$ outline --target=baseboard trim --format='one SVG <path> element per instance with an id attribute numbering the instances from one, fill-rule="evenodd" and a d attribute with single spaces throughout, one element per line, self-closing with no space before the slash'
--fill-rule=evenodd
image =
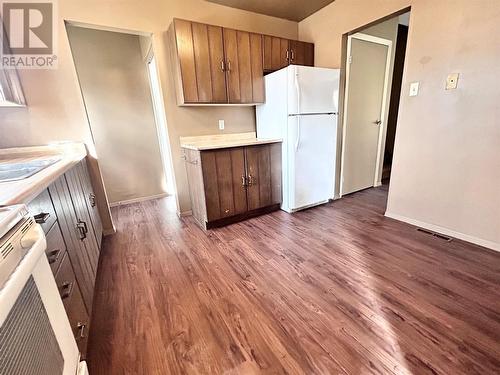
<path id="1" fill-rule="evenodd" d="M 103 230 L 103 236 L 107 236 L 112 235 L 116 233 L 116 229 L 113 224 L 113 228 L 109 229 L 107 229 Z"/>
<path id="2" fill-rule="evenodd" d="M 137 198 L 116 202 L 110 204 L 110 207 L 115 207 L 119 206 L 124 205 L 141 202 L 165 197 L 170 195 L 168 193 L 164 193 L 160 194 Z"/>
<path id="3" fill-rule="evenodd" d="M 500 251 L 500 244 L 492 241 L 486 240 L 459 232 L 443 227 L 413 219 L 397 214 L 386 211 L 384 216 L 400 221 L 438 233 L 442 234 L 475 244 L 495 251 Z"/>
<path id="4" fill-rule="evenodd" d="M 177 216 L 180 218 L 190 216 L 192 216 L 192 210 L 188 210 L 186 211 L 182 211 L 184 212 L 177 211 Z"/>

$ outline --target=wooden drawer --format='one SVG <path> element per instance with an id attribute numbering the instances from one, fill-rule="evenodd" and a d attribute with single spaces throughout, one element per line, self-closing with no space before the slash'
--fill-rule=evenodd
<path id="1" fill-rule="evenodd" d="M 52 270 L 53 274 L 56 275 L 62 260 L 66 252 L 66 246 L 59 226 L 57 222 L 56 222 L 49 231 L 46 235 L 47 246 L 46 253 L 47 258 Z"/>
<path id="2" fill-rule="evenodd" d="M 40 224 L 43 229 L 45 234 L 47 234 L 57 219 L 57 217 L 48 190 L 45 190 L 27 205 L 31 213 L 35 218 L 36 222 Z"/>
<path id="3" fill-rule="evenodd" d="M 75 277 L 71 263 L 67 253 L 65 253 L 61 262 L 61 265 L 55 277 L 58 288 L 72 329 L 78 346 L 83 358 L 85 358 L 88 338 L 89 326 L 89 315 L 86 310 L 82 295 Z"/>

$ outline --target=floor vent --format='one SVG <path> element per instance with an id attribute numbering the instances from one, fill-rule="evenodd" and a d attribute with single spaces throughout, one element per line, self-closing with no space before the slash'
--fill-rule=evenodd
<path id="1" fill-rule="evenodd" d="M 452 238 L 445 235 L 439 233 L 433 232 L 429 230 L 421 228 L 417 228 L 417 231 L 433 236 L 439 238 L 448 242 L 450 242 L 453 240 Z"/>

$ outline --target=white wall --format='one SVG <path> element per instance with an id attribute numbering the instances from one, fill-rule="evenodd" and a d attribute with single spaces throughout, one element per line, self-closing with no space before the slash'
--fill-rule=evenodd
<path id="1" fill-rule="evenodd" d="M 340 67 L 341 35 L 411 5 L 410 24 L 405 68 L 387 213 L 404 220 L 434 229 L 500 250 L 500 89 L 500 50 L 497 37 L 500 33 L 500 2 L 496 0 L 471 1 L 467 0 L 338 0 L 299 23 L 299 37 L 316 43 L 316 64 L 326 67 Z M 459 89 L 450 91 L 444 90 L 446 76 L 453 72 L 460 72 Z M 420 94 L 416 97 L 408 97 L 409 84 L 414 81 L 420 81 Z"/>
<path id="2" fill-rule="evenodd" d="M 190 210 L 190 202 L 185 169 L 181 154 L 179 136 L 211 134 L 218 133 L 218 119 L 226 120 L 226 132 L 255 131 L 255 110 L 251 107 L 186 108 L 177 106 L 168 51 L 169 43 L 165 35 L 173 17 L 183 18 L 235 28 L 292 38 L 297 38 L 297 23 L 222 6 L 201 0 L 120 0 L 63 0 L 58 2 L 59 16 L 57 21 L 58 29 L 58 70 L 32 71 L 26 70 L 19 73 L 28 104 L 28 108 L 18 109 L 1 108 L 0 113 L 0 147 L 44 144 L 55 141 L 70 140 L 85 141 L 92 149 L 92 142 L 74 67 L 64 24 L 64 20 L 74 21 L 124 30 L 134 30 L 153 33 L 153 46 L 158 63 L 162 88 L 166 111 L 180 211 Z"/>
<path id="3" fill-rule="evenodd" d="M 95 145 L 99 157 L 102 176 L 110 204 L 141 198 L 161 195 L 166 193 L 166 179 L 162 164 L 150 92 L 149 80 L 146 63 L 143 57 L 139 36 L 136 35 L 68 26 L 68 34 L 80 84 Z"/>

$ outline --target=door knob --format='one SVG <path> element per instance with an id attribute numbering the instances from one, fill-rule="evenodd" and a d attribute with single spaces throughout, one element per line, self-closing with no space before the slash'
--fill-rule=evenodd
<path id="1" fill-rule="evenodd" d="M 379 125 L 383 122 L 381 120 L 377 120 L 372 123 L 378 125 Z"/>

